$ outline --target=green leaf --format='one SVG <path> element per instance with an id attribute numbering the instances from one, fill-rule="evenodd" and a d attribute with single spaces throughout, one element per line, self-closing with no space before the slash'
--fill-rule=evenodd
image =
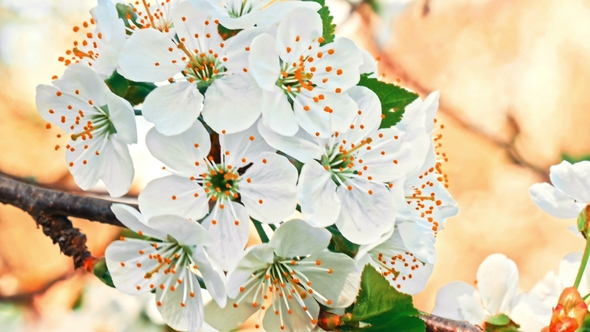
<path id="1" fill-rule="evenodd" d="M 496 325 L 500 326 L 509 324 L 510 322 L 510 318 L 506 315 L 501 313 L 496 315 L 495 315 L 488 318 L 486 322 L 490 324 Z"/>
<path id="2" fill-rule="evenodd" d="M 103 257 L 96 262 L 93 269 L 93 274 L 101 280 L 106 285 L 114 288 L 115 287 L 111 276 L 109 271 L 108 270 L 105 259 Z"/>
<path id="3" fill-rule="evenodd" d="M 380 81 L 374 78 L 369 78 L 367 74 L 362 74 L 358 85 L 366 87 L 375 92 L 381 102 L 382 110 L 382 120 L 380 128 L 389 128 L 401 121 L 406 106 L 416 99 L 418 95 L 403 88 L 402 87 Z"/>
<path id="4" fill-rule="evenodd" d="M 576 331 L 577 332 L 590 332 L 590 314 L 586 314 L 586 315 L 582 324 Z"/>
<path id="5" fill-rule="evenodd" d="M 500 313 L 496 315 L 489 317 L 484 324 L 484 332 L 518 332 L 520 327 L 520 326 L 513 321 L 505 314 Z"/>
<path id="6" fill-rule="evenodd" d="M 356 256 L 360 246 L 357 244 L 351 242 L 344 237 L 336 227 L 333 225 L 326 228 L 332 233 L 332 238 L 328 249 L 334 252 L 338 252 L 343 253 L 352 258 Z"/>
<path id="7" fill-rule="evenodd" d="M 129 86 L 127 79 L 125 78 L 121 75 L 115 70 L 110 77 L 105 80 L 105 82 L 112 92 L 116 94 L 116 95 L 120 97 L 124 97 L 127 93 Z"/>
<path id="8" fill-rule="evenodd" d="M 372 266 L 368 265 L 363 269 L 360 290 L 355 303 L 350 322 L 361 322 L 368 325 L 354 329 L 350 329 L 353 325 L 347 324 L 348 327 L 340 331 L 370 331 L 368 332 L 389 331 L 422 332 L 426 329 L 424 322 L 419 317 L 419 312 L 413 305 L 411 296 L 406 294 L 401 293 L 391 286 L 387 280 L 377 271 Z"/>
<path id="9" fill-rule="evenodd" d="M 569 162 L 573 164 L 581 161 L 590 161 L 590 154 L 586 154 L 581 156 L 576 156 L 578 157 L 565 153 L 564 152 L 561 156 L 561 159 Z"/>
<path id="10" fill-rule="evenodd" d="M 241 29 L 234 30 L 230 29 L 227 28 L 220 24 L 218 24 L 218 32 L 220 36 L 221 36 L 223 40 L 226 40 L 238 34 L 241 30 Z"/>
<path id="11" fill-rule="evenodd" d="M 322 7 L 318 12 L 322 20 L 323 31 L 322 34 L 324 41 L 319 45 L 324 45 L 330 43 L 334 41 L 335 35 L 336 26 L 333 22 L 334 19 L 330 12 L 329 8 L 325 4 L 325 0 L 302 0 L 305 1 L 310 1 L 315 2 L 321 5 Z"/>
<path id="12" fill-rule="evenodd" d="M 335 38 L 336 25 L 333 22 L 333 15 L 332 17 L 330 11 L 327 6 L 323 6 L 318 12 L 322 20 L 323 31 L 322 34 L 324 41 L 319 45 L 324 45 L 333 42 Z"/>
<path id="13" fill-rule="evenodd" d="M 133 105 L 137 105 L 143 103 L 147 95 L 157 87 L 156 85 L 152 83 L 128 81 L 129 86 L 126 95 L 123 97 Z"/>

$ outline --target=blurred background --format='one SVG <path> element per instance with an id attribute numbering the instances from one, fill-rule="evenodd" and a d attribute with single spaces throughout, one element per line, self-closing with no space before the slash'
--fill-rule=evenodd
<path id="1" fill-rule="evenodd" d="M 520 291 L 527 291 L 550 270 L 554 270 L 567 253 L 583 250 L 583 239 L 567 229 L 575 220 L 558 220 L 537 209 L 529 198 L 528 189 L 532 183 L 548 181 L 548 167 L 565 159 L 573 161 L 589 157 L 590 151 L 590 1 L 508 0 L 373 0 L 353 3 L 334 0 L 328 2 L 335 17 L 339 36 L 349 36 L 380 59 L 380 73 L 385 81 L 396 81 L 424 96 L 438 89 L 442 96 L 438 119 L 444 126 L 442 143 L 449 160 L 443 167 L 450 180 L 450 191 L 461 208 L 458 216 L 448 220 L 437 241 L 439 259 L 426 290 L 414 298 L 416 306 L 423 311 L 432 311 L 437 289 L 452 281 L 461 280 L 474 284 L 477 266 L 488 254 L 501 252 L 516 262 L 520 273 Z M 55 151 L 57 129 L 47 130 L 35 107 L 35 88 L 37 84 L 50 82 L 53 75 L 61 75 L 65 67 L 58 60 L 78 37 L 71 28 L 90 18 L 88 10 L 97 4 L 92 0 L 0 0 L 0 155 L 0 172 L 27 179 L 52 188 L 79 192 L 66 167 L 63 149 Z M 0 331 L 108 331 L 165 330 L 151 300 L 124 295 L 103 285 L 91 275 L 73 269 L 72 260 L 62 255 L 26 213 L 10 206 L 0 206 Z M 120 232 L 115 227 L 74 219 L 74 224 L 87 234 L 90 252 L 101 257 L 105 248 Z M 135 165 L 140 168 L 130 198 L 136 195 L 150 178 L 161 176 L 160 167 L 140 144 L 132 149 Z M 144 135 L 150 125 L 141 122 L 139 134 Z M 91 194 L 104 193 L 100 187 Z"/>

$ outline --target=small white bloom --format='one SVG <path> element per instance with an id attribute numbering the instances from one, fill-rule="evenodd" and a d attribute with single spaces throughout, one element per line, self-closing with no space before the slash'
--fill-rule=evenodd
<path id="1" fill-rule="evenodd" d="M 64 62 L 66 66 L 72 63 L 80 63 L 90 67 L 103 79 L 108 78 L 118 66 L 119 58 L 121 52 L 126 42 L 126 32 L 124 23 L 118 16 L 114 3 L 110 0 L 98 0 L 98 6 L 94 7 L 91 11 L 92 18 L 90 22 L 83 22 L 83 28 L 76 26 L 72 29 L 83 37 L 82 42 L 74 42 L 74 47 L 70 50 L 66 51 L 66 57 L 60 57 L 59 60 Z"/>
<path id="2" fill-rule="evenodd" d="M 208 158 L 211 146 L 209 135 L 201 123 L 197 120 L 188 131 L 176 136 L 165 136 L 153 129 L 147 134 L 146 141 L 149 150 L 154 156 L 165 164 L 175 174 L 150 182 L 139 196 L 139 203 L 143 213 L 148 217 L 165 214 L 179 214 L 194 220 L 198 220 L 204 217 L 203 224 L 216 241 L 207 247 L 210 253 L 226 269 L 230 268 L 240 257 L 248 238 L 249 216 L 265 223 L 277 223 L 292 214 L 296 206 L 296 190 L 297 172 L 295 168 L 286 158 L 275 153 L 259 135 L 255 127 L 236 134 L 220 135 L 220 164 L 215 164 L 212 157 Z M 209 203 L 213 203 L 213 209 L 209 212 Z"/>
<path id="3" fill-rule="evenodd" d="M 431 275 L 437 255 L 434 245 L 435 239 L 432 232 L 417 224 L 408 222 L 396 223 L 395 231 L 389 233 L 374 244 L 361 246 L 355 258 L 360 267 L 370 264 L 383 274 L 392 286 L 396 287 L 399 291 L 413 295 L 421 292 L 426 285 Z"/>
<path id="4" fill-rule="evenodd" d="M 209 258 L 202 246 L 211 243 L 212 239 L 205 229 L 198 223 L 176 216 L 163 216 L 152 218 L 148 223 L 138 211 L 126 205 L 113 204 L 111 208 L 119 220 L 127 227 L 141 236 L 149 236 L 149 240 L 129 238 L 123 238 L 110 244 L 107 248 L 105 254 L 106 263 L 116 288 L 125 293 L 133 295 L 149 292 L 155 290 L 158 309 L 166 323 L 176 330 L 197 331 L 203 323 L 203 307 L 200 285 L 195 273 L 200 273 L 209 292 L 222 307 L 226 302 L 226 292 L 223 271 L 213 262 Z"/>
<path id="5" fill-rule="evenodd" d="M 550 178 L 553 185 L 546 183 L 540 183 L 532 185 L 530 189 L 530 194 L 532 199 L 535 204 L 546 212 L 557 218 L 576 218 L 586 205 L 590 204 L 590 161 L 583 161 L 573 164 L 563 160 L 560 164 L 551 166 L 550 171 Z"/>
<path id="6" fill-rule="evenodd" d="M 147 120 L 155 124 L 157 130 L 166 135 L 177 135 L 187 130 L 196 120 L 203 110 L 203 116 L 208 125 L 219 133 L 235 133 L 249 128 L 256 120 L 261 112 L 258 103 L 262 96 L 262 90 L 256 85 L 247 68 L 247 59 L 250 41 L 260 32 L 258 28 L 242 31 L 236 36 L 224 41 L 218 33 L 219 21 L 200 11 L 188 2 L 181 2 L 173 8 L 172 19 L 178 39 L 172 39 L 167 34 L 151 29 L 136 30 L 126 44 L 121 56 L 120 65 L 125 76 L 131 80 L 149 82 L 159 82 L 167 80 L 174 83 L 158 87 L 147 96 L 142 109 L 143 115 Z M 205 98 L 199 91 L 206 89 Z M 181 77 L 174 81 L 175 76 Z"/>
<path id="7" fill-rule="evenodd" d="M 137 136 L 134 113 L 130 104 L 125 100 L 113 94 L 99 76 L 88 67 L 80 64 L 72 64 L 66 70 L 62 78 L 53 81 L 52 85 L 41 85 L 37 86 L 36 102 L 39 113 L 47 121 L 55 124 L 68 133 L 72 133 L 70 142 L 66 147 L 66 159 L 76 183 L 84 190 L 88 190 L 95 186 L 100 179 L 104 182 L 110 195 L 114 197 L 123 196 L 129 189 L 135 173 L 127 145 L 137 143 Z"/>
<path id="8" fill-rule="evenodd" d="M 359 82 L 359 67 L 363 61 L 361 54 L 355 44 L 349 39 L 342 38 L 320 47 L 322 40 L 322 20 L 318 13 L 308 8 L 297 8 L 290 12 L 280 23 L 275 37 L 266 33 L 260 35 L 253 39 L 249 60 L 250 70 L 256 82 L 264 91 L 263 99 L 256 104 L 262 109 L 262 117 L 264 125 L 277 133 L 287 136 L 294 136 L 298 129 L 298 124 L 311 135 L 326 138 L 336 131 L 344 132 L 357 112 L 355 103 L 345 92 Z"/>
<path id="9" fill-rule="evenodd" d="M 205 309 L 206 321 L 217 329 L 228 330 L 236 327 L 258 311 L 257 329 L 262 324 L 267 331 L 313 331 L 317 322 L 320 308 L 318 304 L 332 308 L 346 308 L 353 302 L 357 294 L 360 282 L 360 270 L 352 259 L 342 253 L 334 253 L 327 250 L 331 235 L 327 230 L 312 228 L 301 220 L 293 220 L 284 223 L 278 228 L 270 242 L 249 248 L 245 255 L 234 270 L 228 274 L 228 304 L 223 310 L 215 303 L 208 304 Z"/>
<path id="10" fill-rule="evenodd" d="M 567 287 L 571 287 L 576 279 L 578 270 L 581 264 L 582 252 L 574 252 L 565 256 L 559 265 L 557 273 L 553 271 L 549 271 L 531 290 L 529 294 L 532 303 L 536 303 L 533 309 L 542 319 L 547 326 L 551 318 L 552 312 L 552 308 L 555 307 L 563 290 Z M 587 270 L 583 274 L 578 290 L 582 296 L 586 294 L 590 293 L 590 275 Z"/>
<path id="11" fill-rule="evenodd" d="M 396 215 L 396 206 L 388 188 L 394 187 L 391 182 L 404 177 L 422 164 L 422 155 L 416 158 L 413 151 L 421 149 L 416 144 L 428 146 L 428 136 L 425 131 L 423 121 L 415 121 L 405 132 L 394 128 L 378 129 L 381 122 L 381 104 L 375 93 L 364 87 L 354 87 L 348 91 L 355 104 L 356 113 L 347 125 L 345 132 L 336 132 L 326 138 L 313 137 L 301 130 L 294 136 L 288 137 L 277 134 L 259 125 L 260 132 L 270 145 L 305 163 L 301 171 L 298 187 L 298 198 L 304 218 L 313 227 L 326 227 L 335 223 L 344 237 L 355 243 L 362 244 L 374 243 L 384 234 L 393 229 Z"/>
<path id="12" fill-rule="evenodd" d="M 279 22 L 291 11 L 296 8 L 303 7 L 318 11 L 322 6 L 318 3 L 313 1 L 285 0 L 278 1 L 274 0 L 190 0 L 197 8 L 201 8 L 218 19 L 223 26 L 229 29 L 245 29 L 255 27 L 266 27 Z"/>
<path id="13" fill-rule="evenodd" d="M 531 302 L 526 293 L 517 296 L 518 282 L 518 271 L 515 263 L 502 254 L 492 254 L 483 261 L 477 270 L 477 289 L 462 281 L 453 282 L 443 287 L 438 291 L 435 305 L 432 314 L 456 320 L 466 320 L 473 324 L 482 324 L 490 317 L 499 314 L 504 314 L 508 316 L 516 323 L 520 325 L 523 331 L 539 331 L 548 323 L 542 321 L 531 308 Z"/>

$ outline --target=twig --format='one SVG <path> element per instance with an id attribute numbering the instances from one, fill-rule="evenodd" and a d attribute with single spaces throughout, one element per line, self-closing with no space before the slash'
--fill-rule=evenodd
<path id="1" fill-rule="evenodd" d="M 30 214 L 42 228 L 44 233 L 52 239 L 54 243 L 58 243 L 63 254 L 73 257 L 75 268 L 83 267 L 89 260 L 94 260 L 86 246 L 86 236 L 73 226 L 67 216 L 77 217 L 112 225 L 124 227 L 116 218 L 110 208 L 113 201 L 97 198 L 81 196 L 38 187 L 0 175 L 0 203 L 12 205 Z M 428 331 L 439 332 L 478 332 L 483 331 L 467 323 L 426 314 L 419 316 L 424 320 Z M 129 204 L 136 208 L 138 206 Z"/>
<path id="2" fill-rule="evenodd" d="M 426 323 L 426 332 L 482 332 L 483 330 L 480 326 L 476 325 L 475 326 L 467 322 L 463 321 L 457 321 L 433 315 L 429 314 L 423 314 L 419 316 Z"/>
<path id="3" fill-rule="evenodd" d="M 73 226 L 68 217 L 77 217 L 117 226 L 124 227 L 116 218 L 109 207 L 113 202 L 101 199 L 76 195 L 48 189 L 41 188 L 0 175 L 0 203 L 12 205 L 30 214 L 46 235 L 51 238 L 54 244 L 58 244 L 62 253 L 73 258 L 75 268 L 80 268 L 93 261 L 93 257 L 86 247 L 87 236 Z"/>

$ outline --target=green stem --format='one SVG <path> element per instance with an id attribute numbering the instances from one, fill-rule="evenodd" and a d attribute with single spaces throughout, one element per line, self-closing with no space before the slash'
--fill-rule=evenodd
<path id="1" fill-rule="evenodd" d="M 588 294 L 586 294 L 583 298 L 584 302 L 585 301 L 590 297 L 590 293 Z"/>
<path id="2" fill-rule="evenodd" d="M 590 241 L 587 240 L 585 248 L 582 259 L 576 278 L 574 285 L 575 288 L 577 289 L 581 281 L 582 277 L 587 265 L 590 253 Z"/>
<path id="3" fill-rule="evenodd" d="M 277 227 L 273 224 L 268 224 L 269 227 L 274 231 L 276 231 Z"/>
<path id="4" fill-rule="evenodd" d="M 267 235 L 260 222 L 252 218 L 251 219 L 252 221 L 260 238 L 263 244 L 264 243 L 268 243 L 269 241 L 269 239 Z"/>

